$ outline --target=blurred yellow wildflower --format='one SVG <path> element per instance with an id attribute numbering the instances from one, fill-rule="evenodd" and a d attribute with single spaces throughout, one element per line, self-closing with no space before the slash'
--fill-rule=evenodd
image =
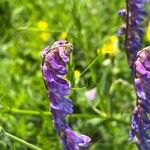
<path id="1" fill-rule="evenodd" d="M 79 70 L 75 70 L 74 73 L 74 78 L 77 79 L 80 75 L 80 71 Z"/>
<path id="2" fill-rule="evenodd" d="M 146 30 L 146 37 L 147 41 L 150 41 L 150 21 Z"/>
<path id="3" fill-rule="evenodd" d="M 115 56 L 118 52 L 118 37 L 114 35 L 112 36 L 105 41 L 102 47 L 98 49 L 98 53 L 101 53 L 102 55 L 106 55 L 106 54 L 112 57 L 113 56 Z"/>
<path id="4" fill-rule="evenodd" d="M 41 32 L 39 36 L 42 41 L 46 42 L 48 40 L 49 34 L 48 32 Z"/>
<path id="5" fill-rule="evenodd" d="M 38 28 L 42 30 L 47 30 L 48 28 L 48 23 L 46 21 L 40 20 L 38 23 Z"/>
<path id="6" fill-rule="evenodd" d="M 59 35 L 59 39 L 66 39 L 67 35 L 68 35 L 67 32 L 63 32 Z"/>
<path id="7" fill-rule="evenodd" d="M 41 31 L 42 29 L 42 32 L 40 32 L 39 36 L 42 41 L 47 42 L 48 41 L 49 33 L 46 31 L 44 31 L 48 29 L 48 23 L 46 21 L 42 20 L 41 19 L 38 23 L 38 27 Z"/>

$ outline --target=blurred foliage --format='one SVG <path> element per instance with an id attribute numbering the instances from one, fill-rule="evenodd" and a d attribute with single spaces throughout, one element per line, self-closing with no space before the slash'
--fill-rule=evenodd
<path id="1" fill-rule="evenodd" d="M 0 125 L 5 131 L 39 147 L 44 150 L 61 150 L 62 148 L 58 137 L 54 129 L 49 112 L 49 103 L 44 86 L 40 69 L 41 61 L 40 53 L 43 48 L 52 44 L 55 40 L 64 39 L 74 44 L 73 56 L 71 58 L 71 62 L 68 66 L 69 71 L 68 78 L 72 85 L 71 95 L 74 105 L 74 111 L 75 115 L 68 117 L 68 121 L 73 129 L 90 136 L 92 140 L 89 150 L 121 150 L 135 150 L 136 146 L 131 142 L 128 141 L 132 111 L 135 103 L 135 93 L 127 63 L 122 42 L 124 37 L 119 38 L 120 45 L 116 44 L 118 50 L 116 54 L 110 55 L 100 50 L 105 46 L 106 52 L 110 46 L 114 50 L 111 45 L 106 46 L 107 40 L 116 35 L 116 33 L 122 22 L 121 18 L 117 14 L 118 9 L 125 8 L 125 2 L 116 0 L 111 1 L 109 0 L 55 0 L 46 1 L 42 0 L 1 0 L 0 3 L 0 76 Z M 6 149 L 25 150 L 30 149 L 14 140 L 9 139 L 1 135 L 5 132 L 0 130 L 0 149 Z M 96 87 L 97 91 L 96 96 L 94 100 L 88 100 L 84 94 L 86 91 Z M 144 38 L 143 41 L 147 46 L 149 41 Z M 144 28 L 146 28 L 146 22 Z"/>

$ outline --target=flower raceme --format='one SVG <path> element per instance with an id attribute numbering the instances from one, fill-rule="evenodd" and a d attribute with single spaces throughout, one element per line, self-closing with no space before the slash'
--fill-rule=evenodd
<path id="1" fill-rule="evenodd" d="M 126 4 L 127 8 L 119 11 L 119 15 L 123 17 L 126 23 L 118 32 L 118 34 L 125 34 L 126 37 L 125 42 L 126 51 L 128 59 L 128 63 L 130 68 L 132 72 L 132 75 L 134 79 L 134 83 L 137 97 L 137 101 L 132 117 L 132 123 L 130 133 L 130 139 L 134 138 L 139 150 L 150 150 L 150 136 L 148 132 L 150 131 L 150 120 L 148 116 L 150 112 L 150 47 L 144 49 L 140 51 L 138 50 L 140 50 L 142 46 L 141 42 L 141 38 L 143 34 L 143 30 L 141 28 L 141 24 L 143 21 L 143 17 L 146 13 L 144 10 L 144 5 L 147 0 L 126 0 Z"/>
<path id="2" fill-rule="evenodd" d="M 134 64 L 138 50 L 140 50 L 142 46 L 141 41 L 141 37 L 143 34 L 144 33 L 141 27 L 141 23 L 143 22 L 143 15 L 145 15 L 146 14 L 144 10 L 144 5 L 146 1 L 147 0 L 126 0 L 127 9 L 120 10 L 119 9 L 118 14 L 123 17 L 126 23 L 126 24 L 122 26 L 118 32 L 119 35 L 124 34 L 126 35 L 126 39 L 125 43 L 127 56 L 128 58 L 128 62 L 131 69 L 132 73 L 134 73 Z"/>
<path id="3" fill-rule="evenodd" d="M 138 53 L 137 58 L 137 59 L 135 62 L 135 80 L 134 78 L 135 87 L 137 95 L 137 104 L 133 112 L 132 120 L 132 124 L 130 134 L 130 139 L 132 139 L 136 136 L 135 141 L 139 149 L 140 150 L 150 150 L 150 136 L 149 132 L 150 128 L 150 119 L 148 116 L 150 113 L 150 47 L 147 47 Z"/>
<path id="4" fill-rule="evenodd" d="M 46 87 L 49 100 L 50 100 L 50 104 L 52 116 L 54 123 L 55 128 L 58 133 L 60 136 L 61 140 L 64 150 L 79 150 L 79 147 L 87 147 L 91 139 L 88 136 L 75 133 L 69 126 L 66 120 L 66 115 L 69 114 L 71 115 L 73 112 L 73 108 L 72 110 L 73 105 L 71 100 L 65 97 L 70 94 L 70 86 L 68 82 L 64 79 L 63 78 L 67 73 L 66 65 L 69 61 L 70 54 L 72 49 L 73 48 L 71 44 L 61 40 L 57 41 L 50 47 L 45 48 L 42 53 L 42 60 L 43 58 L 42 65 L 42 71 L 44 82 Z"/>

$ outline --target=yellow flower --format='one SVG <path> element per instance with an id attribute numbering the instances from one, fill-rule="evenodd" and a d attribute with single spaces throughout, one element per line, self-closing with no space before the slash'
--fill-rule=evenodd
<path id="1" fill-rule="evenodd" d="M 49 29 L 48 28 L 48 23 L 46 21 L 42 20 L 40 20 L 37 25 L 40 30 L 44 30 L 42 31 L 44 32 L 40 32 L 39 37 L 42 41 L 47 42 L 49 35 L 50 34 L 46 31 L 43 31 Z"/>
<path id="2" fill-rule="evenodd" d="M 66 39 L 67 35 L 68 35 L 67 32 L 63 32 L 59 35 L 59 39 Z"/>
<path id="3" fill-rule="evenodd" d="M 47 42 L 49 36 L 48 32 L 41 32 L 39 36 L 41 40 L 44 40 L 42 41 Z"/>
<path id="4" fill-rule="evenodd" d="M 42 30 L 44 30 L 48 29 L 48 23 L 46 21 L 40 20 L 38 23 L 38 28 Z"/>
<path id="5" fill-rule="evenodd" d="M 102 55 L 106 55 L 106 54 L 112 57 L 113 56 L 115 56 L 118 52 L 118 37 L 114 35 L 112 36 L 104 42 L 103 46 L 101 47 L 103 48 L 99 48 L 98 51 L 99 52 L 103 53 L 102 54 Z"/>
<path id="6" fill-rule="evenodd" d="M 74 78 L 77 79 L 80 75 L 80 71 L 79 70 L 75 70 L 74 73 Z"/>
<path id="7" fill-rule="evenodd" d="M 146 32 L 146 37 L 147 41 L 150 41 L 150 22 L 149 22 Z"/>

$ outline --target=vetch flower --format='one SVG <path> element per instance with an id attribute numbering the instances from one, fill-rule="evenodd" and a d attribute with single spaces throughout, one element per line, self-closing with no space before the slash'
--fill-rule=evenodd
<path id="1" fill-rule="evenodd" d="M 125 17 L 127 13 L 126 9 L 121 9 L 123 10 L 119 10 L 118 13 L 119 15 L 124 17 L 124 15 Z"/>
<path id="2" fill-rule="evenodd" d="M 138 50 L 140 50 L 142 46 L 141 42 L 141 38 L 143 35 L 143 31 L 141 28 L 141 24 L 143 21 L 143 17 L 146 13 L 144 10 L 144 5 L 146 1 L 147 0 L 126 0 L 126 13 L 122 13 L 125 11 L 120 11 L 119 15 L 123 16 L 126 23 L 124 30 L 125 36 L 126 37 L 125 42 L 125 46 L 128 59 L 128 63 L 132 73 L 134 79 L 134 83 L 137 97 L 137 100 L 135 108 L 133 112 L 132 119 L 132 123 L 130 133 L 130 139 L 134 138 L 139 150 L 150 150 L 150 133 L 149 135 L 150 127 L 150 119 L 148 116 L 150 112 L 150 47 L 144 49 L 140 51 Z M 118 33 L 124 33 L 122 27 Z"/>
<path id="3" fill-rule="evenodd" d="M 120 36 L 125 34 L 126 32 L 126 25 L 124 23 L 117 32 L 117 35 Z"/>
<path id="4" fill-rule="evenodd" d="M 148 47 L 138 52 L 137 58 L 135 62 L 135 77 L 134 82 L 137 95 L 137 104 L 133 112 L 132 120 L 132 124 L 130 134 L 130 139 L 132 139 L 134 138 L 139 150 L 149 150 L 150 148 L 150 120 L 149 116 L 150 112 L 150 47 Z"/>
<path id="5" fill-rule="evenodd" d="M 64 150 L 79 150 L 79 146 L 84 147 L 88 146 L 90 139 L 88 136 L 75 133 L 69 126 L 66 120 L 66 115 L 70 114 L 70 116 L 73 112 L 72 106 L 73 108 L 72 101 L 69 99 L 65 97 L 68 96 L 70 92 L 70 84 L 63 78 L 67 73 L 66 65 L 69 61 L 70 54 L 71 52 L 72 46 L 71 44 L 66 42 L 66 41 L 61 40 L 56 42 L 50 47 L 45 48 L 42 52 L 42 60 L 43 58 L 42 65 L 42 71 L 43 77 L 49 100 L 50 100 L 50 104 L 52 116 L 54 123 L 55 128 L 61 138 L 61 140 Z"/>
<path id="6" fill-rule="evenodd" d="M 67 145 L 69 149 L 67 150 L 78 150 L 80 145 L 82 147 L 87 147 L 91 139 L 87 136 L 85 135 L 80 135 L 76 133 L 69 128 L 68 127 L 65 131 L 67 140 Z"/>
<path id="7" fill-rule="evenodd" d="M 145 15 L 146 14 L 144 10 L 144 5 L 146 1 L 147 0 L 126 0 L 127 7 L 125 12 L 125 9 L 121 10 L 118 12 L 120 16 L 124 17 L 126 24 L 125 26 L 121 27 L 121 29 L 119 29 L 118 34 L 123 34 L 123 32 L 126 36 L 125 44 L 127 56 L 128 58 L 128 62 L 133 74 L 134 74 L 134 64 L 138 50 L 140 50 L 142 46 L 141 41 L 141 37 L 143 34 L 144 33 L 141 27 L 140 26 L 143 21 L 143 15 Z"/>

